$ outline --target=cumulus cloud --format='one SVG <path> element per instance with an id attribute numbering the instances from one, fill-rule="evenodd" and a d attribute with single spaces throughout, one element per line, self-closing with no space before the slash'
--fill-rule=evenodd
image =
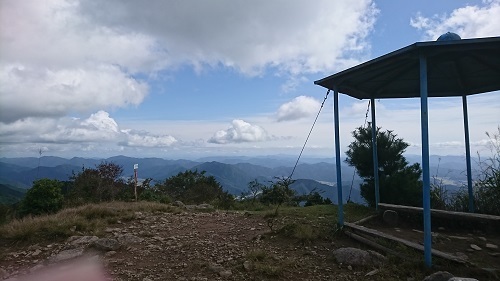
<path id="1" fill-rule="evenodd" d="M 253 125 L 242 120 L 237 119 L 232 121 L 232 125 L 228 129 L 224 130 L 217 131 L 213 136 L 208 142 L 212 143 L 221 144 L 235 143 L 250 142 L 256 142 L 265 141 L 269 139 L 267 132 L 261 127 L 256 125 Z"/>
<path id="2" fill-rule="evenodd" d="M 134 1 L 62 0 L 40 1 L 1 1 L 0 6 L 0 51 L 2 59 L 0 66 L 0 122 L 11 122 L 29 117 L 61 117 L 75 111 L 89 113 L 98 110 L 140 104 L 148 93 L 148 84 L 136 79 L 138 73 L 153 76 L 158 71 L 187 64 L 198 70 L 208 66 L 220 66 L 230 67 L 249 75 L 256 75 L 271 66 L 291 76 L 290 81 L 284 87 L 285 91 L 295 87 L 302 73 L 329 71 L 350 65 L 370 48 L 365 39 L 374 24 L 377 10 L 371 0 L 344 1 L 333 1 L 323 0 L 312 5 L 307 1 L 262 1 L 254 2 L 242 1 L 200 1 L 195 9 L 192 2 L 152 0 L 146 4 Z"/>
<path id="3" fill-rule="evenodd" d="M 54 143 L 58 144 L 77 143 L 86 143 L 89 147 L 102 146 L 108 144 L 112 144 L 133 147 L 168 147 L 178 142 L 173 136 L 167 135 L 154 135 L 144 131 L 136 131 L 128 129 L 120 129 L 116 121 L 105 111 L 98 111 L 85 119 L 71 118 L 66 117 L 58 119 L 48 118 L 27 118 L 10 123 L 0 123 L 0 143 L 17 143 L 21 142 L 34 143 Z"/>
<path id="4" fill-rule="evenodd" d="M 25 66 L 21 64 L 0 66 L 0 101 L 1 107 L 0 122 L 11 122 L 28 117 L 61 117 L 72 111 L 86 112 L 101 108 L 112 107 L 123 107 L 129 105 L 137 105 L 141 103 L 148 91 L 147 85 L 128 76 L 115 66 L 107 65 L 84 67 L 76 69 L 69 69 L 51 70 Z"/>
<path id="5" fill-rule="evenodd" d="M 500 0 L 484 0 L 481 5 L 468 5 L 464 7 L 456 9 L 450 14 L 440 15 L 435 15 L 428 17 L 419 14 L 412 18 L 410 22 L 411 26 L 424 31 L 425 35 L 425 40 L 435 40 L 441 35 L 449 31 L 459 34 L 463 38 L 470 38 L 496 36 L 500 36 L 500 21 L 491 19 L 497 18 L 500 13 Z"/>
<path id="6" fill-rule="evenodd" d="M 313 116 L 317 113 L 321 105 L 319 101 L 311 97 L 305 96 L 300 96 L 295 98 L 291 101 L 284 104 L 279 107 L 277 114 L 277 119 L 280 123 L 280 121 L 288 121 L 295 120 L 308 117 Z"/>
<path id="7" fill-rule="evenodd" d="M 222 65 L 235 68 L 244 73 L 252 75 L 260 72 L 267 66 L 277 67 L 291 73 L 312 72 L 331 70 L 336 67 L 352 63 L 353 53 L 365 52 L 369 46 L 365 39 L 374 24 L 377 10 L 371 0 L 339 1 L 322 0 L 312 5 L 307 1 L 288 1 L 284 0 L 272 1 L 204 1 L 196 2 L 151 0 L 145 6 L 143 2 L 114 0 L 108 1 L 96 1 L 82 1 L 78 6 L 79 14 L 90 20 L 113 30 L 118 29 L 127 32 L 135 32 L 156 38 L 160 46 L 168 51 L 168 58 L 176 63 L 188 63 L 198 68 L 208 65 Z"/>
<path id="8" fill-rule="evenodd" d="M 33 1 L 24 2 L 14 1 L 3 1 L 0 5 L 0 54 L 2 58 L 0 65 L 0 122 L 11 122 L 29 117 L 61 117 L 75 111 L 85 113 L 101 109 L 140 104 L 148 92 L 148 85 L 134 78 L 132 74 L 159 69 L 163 57 L 161 49 L 157 48 L 153 38 L 137 33 L 126 33 L 93 24 L 78 14 L 76 9 L 78 5 L 75 1 L 54 0 L 45 2 Z"/>
<path id="9" fill-rule="evenodd" d="M 158 46 L 155 38 L 140 32 L 128 31 L 118 28 L 113 28 L 93 22 L 91 18 L 82 15 L 78 9 L 81 5 L 80 1 L 58 0 L 53 0 L 41 2 L 36 0 L 20 1 L 8 1 L 1 1 L 0 12 L 0 38 L 2 42 L 0 49 L 3 61 L 29 64 L 34 67 L 53 69 L 76 69 L 89 62 L 119 66 L 131 73 L 149 71 L 153 69 L 159 69 L 165 65 L 166 54 L 164 50 Z"/>

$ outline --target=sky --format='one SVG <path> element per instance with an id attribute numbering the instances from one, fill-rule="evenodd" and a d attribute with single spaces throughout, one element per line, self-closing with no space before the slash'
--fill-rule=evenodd
<path id="1" fill-rule="evenodd" d="M 459 0 L 387 1 L 353 0 L 319 0 L 314 2 L 303 0 L 226 0 L 198 1 L 151 0 L 147 1 L 91 0 L 0 0 L 0 157 L 37 157 L 41 153 L 46 156 L 103 158 L 118 155 L 175 159 L 193 159 L 210 156 L 233 156 L 298 155 L 324 100 L 327 89 L 314 85 L 314 81 L 419 41 L 432 41 L 445 32 L 454 32 L 464 38 L 500 36 L 500 0 L 466 1 Z M 465 155 L 461 98 L 435 98 L 429 100 L 429 130 L 430 153 L 437 155 Z M 420 101 L 416 99 L 393 100 L 385 99 L 376 101 L 378 127 L 391 131 L 410 144 L 406 153 L 421 154 L 420 117 Z M 488 138 L 485 132 L 498 133 L 500 121 L 500 91 L 468 97 L 471 149 L 473 153 L 488 154 Z M 330 95 L 324 105 L 303 154 L 315 157 L 334 157 L 333 102 Z M 364 124 L 368 103 L 341 94 L 339 102 L 341 151 L 345 152 L 352 139 L 351 132 Z"/>

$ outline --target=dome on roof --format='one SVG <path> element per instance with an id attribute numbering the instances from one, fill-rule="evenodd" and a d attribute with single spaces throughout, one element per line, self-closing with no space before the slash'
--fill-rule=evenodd
<path id="1" fill-rule="evenodd" d="M 441 35 L 436 41 L 448 41 L 457 40 L 461 40 L 461 38 L 458 34 L 450 32 L 448 32 L 446 33 Z"/>

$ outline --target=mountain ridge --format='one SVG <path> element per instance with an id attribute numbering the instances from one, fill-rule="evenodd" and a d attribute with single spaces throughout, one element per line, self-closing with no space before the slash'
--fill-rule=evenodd
<path id="1" fill-rule="evenodd" d="M 235 195 L 239 195 L 246 190 L 249 182 L 255 179 L 267 185 L 278 177 L 289 177 L 293 169 L 294 162 L 292 157 L 280 156 L 276 158 L 268 157 L 222 157 L 202 158 L 198 160 L 191 160 L 179 159 L 175 160 L 159 158 L 137 158 L 120 155 L 103 159 L 75 157 L 69 159 L 51 156 L 20 158 L 0 158 L 0 183 L 24 189 L 29 188 L 36 178 L 52 178 L 65 181 L 74 173 L 78 173 L 84 168 L 93 168 L 103 162 L 111 162 L 123 167 L 123 178 L 131 178 L 134 173 L 133 168 L 135 164 L 139 165 L 138 174 L 139 178 L 151 178 L 155 181 L 159 182 L 186 170 L 206 171 L 207 175 L 214 176 L 224 189 Z M 329 198 L 336 202 L 336 174 L 335 158 L 316 158 L 316 163 L 312 157 L 305 162 L 301 162 L 297 165 L 292 178 L 298 181 L 291 187 L 302 193 L 307 193 L 316 188 Z M 466 179 L 464 170 L 460 170 L 459 156 L 432 156 L 431 161 L 431 175 L 437 179 L 445 179 L 450 186 L 458 188 Z M 342 161 L 342 180 L 345 200 L 350 192 L 350 187 L 353 186 L 352 201 L 362 203 L 362 199 L 359 195 L 359 185 L 362 181 L 355 173 L 354 169 Z M 221 161 L 199 161 L 214 159 Z M 416 158 L 412 157 L 409 162 Z M 438 177 L 439 172 L 442 176 Z"/>

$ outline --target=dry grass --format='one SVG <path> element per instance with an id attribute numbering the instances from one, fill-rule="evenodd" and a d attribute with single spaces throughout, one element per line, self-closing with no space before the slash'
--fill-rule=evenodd
<path id="1" fill-rule="evenodd" d="M 177 212 L 178 209 L 169 205 L 153 202 L 109 202 L 111 203 L 91 204 L 85 205 L 74 208 L 67 208 L 55 214 L 32 217 L 26 217 L 22 219 L 11 221 L 10 223 L 0 226 L 0 238 L 17 242 L 35 242 L 47 240 L 51 241 L 66 238 L 78 232 L 84 234 L 99 235 L 107 225 L 116 223 L 119 221 L 127 221 L 135 218 L 135 212 Z"/>
<path id="2" fill-rule="evenodd" d="M 293 262 L 286 260 L 279 260 L 269 254 L 265 251 L 261 249 L 257 249 L 250 252 L 246 254 L 246 260 L 251 262 L 252 266 L 251 267 L 255 274 L 269 277 L 274 278 L 282 276 L 286 268 L 291 266 Z"/>

